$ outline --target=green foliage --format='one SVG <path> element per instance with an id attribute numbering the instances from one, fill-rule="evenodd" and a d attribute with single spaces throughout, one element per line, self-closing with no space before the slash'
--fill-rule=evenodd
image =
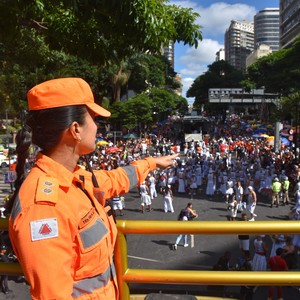
<path id="1" fill-rule="evenodd" d="M 22 28 L 34 29 L 44 36 L 50 49 L 54 49 L 87 59 L 92 63 L 105 64 L 113 62 L 118 63 L 138 52 L 144 52 L 159 53 L 160 49 L 170 41 L 181 41 L 192 46 L 197 46 L 202 37 L 200 27 L 195 22 L 198 15 L 190 9 L 186 9 L 173 5 L 168 5 L 167 1 L 155 0 L 132 0 L 114 1 L 110 0 L 92 1 L 75 0 L 71 1 L 60 1 L 56 0 L 50 1 L 2 0 L 0 4 L 0 14 L 2 27 L 5 31 L 0 30 L 1 40 L 22 39 Z"/>
<path id="2" fill-rule="evenodd" d="M 243 75 L 241 71 L 237 70 L 228 63 L 222 60 L 213 63 L 213 64 L 208 66 L 208 71 L 202 75 L 198 76 L 195 80 L 187 92 L 187 97 L 195 97 L 194 108 L 201 108 L 204 104 L 206 108 L 211 107 L 208 103 L 208 90 L 211 88 L 237 88 L 241 86 L 241 82 L 243 79 Z"/>
<path id="3" fill-rule="evenodd" d="M 188 104 L 186 99 L 171 92 L 160 88 L 152 88 L 149 92 L 140 94 L 125 101 L 117 102 L 110 106 L 110 110 L 112 113 L 110 120 L 113 124 L 117 124 L 118 120 L 122 120 L 122 125 L 129 129 L 132 129 L 138 126 L 142 127 L 147 126 L 166 119 L 170 115 L 178 111 L 184 115 L 188 109 Z"/>
<path id="4" fill-rule="evenodd" d="M 151 101 L 146 94 L 140 94 L 131 98 L 125 102 L 123 102 L 118 106 L 119 110 L 119 117 L 122 118 L 123 125 L 129 129 L 131 129 L 138 126 L 142 127 L 146 125 L 151 124 L 153 115 L 152 114 L 152 106 Z"/>
<path id="5" fill-rule="evenodd" d="M 128 82 L 128 89 L 133 90 L 138 93 L 145 91 L 148 87 L 150 70 L 149 63 L 150 56 L 149 55 L 141 54 L 137 54 L 130 58 L 128 62 L 128 68 L 130 72 L 130 76 Z"/>
<path id="6" fill-rule="evenodd" d="M 149 82 L 151 86 L 156 87 L 161 87 L 165 86 L 165 78 L 167 71 L 167 64 L 163 57 L 153 57 L 153 55 L 151 59 L 149 62 L 149 67 L 151 71 L 149 74 Z"/>
<path id="7" fill-rule="evenodd" d="M 198 41 L 202 40 L 201 30 L 200 32 L 201 26 L 195 25 L 196 18 L 200 16 L 194 12 L 192 8 L 183 8 L 179 9 L 174 5 L 169 7 L 169 14 L 173 16 L 176 31 L 176 35 L 174 40 L 177 42 L 183 42 L 185 45 L 188 44 L 192 46 L 198 47 Z"/>
<path id="8" fill-rule="evenodd" d="M 286 96 L 281 98 L 280 101 L 280 117 L 283 119 L 293 119 L 293 123 L 299 125 L 300 123 L 300 91 L 295 91 Z"/>
<path id="9" fill-rule="evenodd" d="M 158 113 L 162 113 L 166 111 L 170 111 L 175 108 L 175 103 L 174 94 L 169 92 L 169 91 L 158 88 L 153 88 L 149 93 L 149 99 L 151 99 L 153 109 Z"/>
<path id="10" fill-rule="evenodd" d="M 101 104 L 104 96 L 112 102 L 120 100 L 121 88 L 126 86 L 128 79 L 132 78 L 130 83 L 137 92 L 142 92 L 150 87 L 173 88 L 178 87 L 170 68 L 161 58 L 152 55 L 149 59 L 140 60 L 131 70 L 128 61 L 138 53 L 160 53 L 162 46 L 167 45 L 170 40 L 181 42 L 195 47 L 202 38 L 201 27 L 195 22 L 198 15 L 190 9 L 186 9 L 173 5 L 169 5 L 167 1 L 155 0 L 129 0 L 119 1 L 113 0 L 89 1 L 75 0 L 53 1 L 37 0 L 0 0 L 0 64 L 2 72 L 0 78 L 0 113 L 8 109 L 10 114 L 17 115 L 26 108 L 26 92 L 33 86 L 42 81 L 57 77 L 79 76 L 85 79 L 90 83 L 95 94 L 96 101 Z"/>
<path id="11" fill-rule="evenodd" d="M 183 115 L 187 114 L 188 110 L 188 104 L 187 99 L 181 96 L 175 95 L 176 108 L 176 112 L 177 111 L 179 115 Z"/>
<path id="12" fill-rule="evenodd" d="M 271 111 L 273 120 L 289 120 L 293 118 L 294 122 L 300 118 L 296 115 L 299 114 L 298 104 L 299 102 L 300 80 L 300 60 L 299 56 L 300 48 L 300 38 L 298 38 L 292 46 L 291 48 L 286 49 L 282 49 L 267 56 L 261 58 L 254 64 L 249 67 L 247 77 L 243 83 L 244 86 L 254 87 L 258 88 L 265 87 L 266 92 L 280 94 L 281 98 L 279 104 L 278 109 Z"/>
<path id="13" fill-rule="evenodd" d="M 288 95 L 292 89 L 299 90 L 300 88 L 300 60 L 299 56 L 300 48 L 300 38 L 298 38 L 290 49 L 283 49 L 276 52 L 272 53 L 267 56 L 260 58 L 255 64 L 251 65 L 248 69 L 248 81 L 255 83 L 256 87 L 260 87 L 264 86 L 267 92 L 279 93 L 283 95 Z"/>
<path id="14" fill-rule="evenodd" d="M 179 82 L 175 79 L 176 74 L 170 66 L 170 64 L 164 57 L 160 55 L 142 54 L 138 54 L 129 59 L 127 66 L 130 73 L 130 76 L 128 82 L 128 89 L 133 90 L 138 93 L 154 87 L 169 88 L 173 90 L 178 89 L 180 86 Z"/>

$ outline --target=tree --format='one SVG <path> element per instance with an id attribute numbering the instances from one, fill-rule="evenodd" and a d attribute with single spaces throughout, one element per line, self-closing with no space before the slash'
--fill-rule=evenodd
<path id="1" fill-rule="evenodd" d="M 15 41 L 9 44 L 12 49 L 7 45 L 1 48 L 0 59 L 0 64 L 2 73 L 0 77 L 0 108 L 0 112 L 8 109 L 9 113 L 15 116 L 26 108 L 26 93 L 31 87 L 42 81 L 57 77 L 81 77 L 86 79 L 92 87 L 95 94 L 96 101 L 101 104 L 101 94 L 99 91 L 103 90 L 100 84 L 99 76 L 100 72 L 100 68 L 91 64 L 87 61 L 74 56 L 68 55 L 61 51 L 52 50 L 45 44 L 44 37 L 37 35 L 36 31 L 32 30 L 24 29 L 23 35 L 27 40 Z"/>
<path id="2" fill-rule="evenodd" d="M 287 96 L 282 97 L 280 101 L 280 118 L 285 120 L 289 120 L 289 122 L 292 118 L 294 124 L 299 125 L 300 121 L 300 91 L 293 91 Z"/>
<path id="3" fill-rule="evenodd" d="M 155 0 L 128 0 L 118 1 L 114 0 L 90 1 L 75 0 L 71 1 L 63 1 L 55 0 L 51 1 L 39 0 L 35 1 L 25 0 L 0 0 L 0 41 L 22 40 L 22 28 L 35 29 L 39 34 L 44 36 L 51 49 L 62 50 L 67 53 L 87 59 L 91 62 L 104 65 L 113 61 L 117 64 L 137 52 L 159 53 L 162 46 L 167 45 L 170 40 L 174 41 L 183 42 L 192 46 L 197 46 L 202 37 L 199 25 L 194 22 L 199 15 L 191 9 L 182 8 L 174 5 L 168 5 L 167 1 Z"/>
<path id="4" fill-rule="evenodd" d="M 96 83 L 97 76 L 102 86 L 96 88 L 101 91 L 112 92 L 112 101 L 118 101 L 121 87 L 125 84 L 129 77 L 126 66 L 128 59 L 136 53 L 159 53 L 162 47 L 171 40 L 197 47 L 198 43 L 202 38 L 200 26 L 195 23 L 198 14 L 189 9 L 182 8 L 174 5 L 168 5 L 167 1 L 155 0 L 126 0 L 122 1 L 110 0 L 95 1 L 67 0 L 63 1 L 55 0 L 51 1 L 39 0 L 0 0 L 0 38 L 1 48 L 5 53 L 5 59 L 1 59 L 1 63 L 13 70 L 13 65 L 17 63 L 22 71 L 25 82 L 23 86 L 29 87 L 38 82 L 58 75 L 63 70 L 67 70 L 66 74 L 70 74 L 67 65 L 61 65 L 71 57 L 76 58 L 78 62 L 87 62 L 96 70 L 100 71 L 104 67 L 110 71 L 105 74 L 109 76 L 111 82 L 107 83 L 107 77 L 101 75 L 95 76 L 92 81 Z M 25 98 L 24 90 L 22 86 L 23 98 Z M 64 59 L 56 60 L 59 56 Z"/>
<path id="5" fill-rule="evenodd" d="M 127 101 L 123 102 L 119 106 L 120 110 L 119 117 L 121 117 L 124 126 L 130 129 L 137 127 L 140 128 L 144 128 L 147 124 L 151 124 L 153 119 L 152 109 L 152 105 L 149 97 L 145 94 L 140 94 L 131 98 Z"/>
<path id="6" fill-rule="evenodd" d="M 300 38 L 298 38 L 290 49 L 282 49 L 276 52 L 271 53 L 267 56 L 261 58 L 254 64 L 249 67 L 248 70 L 247 81 L 254 83 L 258 87 L 264 86 L 267 92 L 278 93 L 282 95 L 288 95 L 291 90 L 300 90 L 300 61 L 299 57 L 300 47 Z"/>
<path id="7" fill-rule="evenodd" d="M 267 56 L 261 58 L 254 64 L 249 67 L 247 77 L 243 82 L 243 86 L 249 86 L 259 88 L 264 87 L 266 92 L 273 93 L 278 93 L 281 97 L 277 107 L 280 109 L 273 110 L 273 116 L 276 120 L 281 119 L 289 120 L 292 119 L 295 121 L 300 119 L 296 115 L 295 107 L 298 107 L 300 86 L 300 61 L 299 57 L 300 45 L 300 37 L 294 43 L 291 48 L 286 49 L 282 49 Z"/>
<path id="8" fill-rule="evenodd" d="M 179 87 L 179 83 L 175 78 L 176 74 L 170 67 L 170 63 L 166 60 L 164 56 L 160 55 L 142 54 L 137 54 L 132 57 L 128 62 L 128 69 L 130 73 L 128 84 L 128 89 L 133 90 L 138 93 L 155 87 L 160 88 L 169 88 L 173 90 Z"/>
<path id="9" fill-rule="evenodd" d="M 237 70 L 227 62 L 222 60 L 213 63 L 213 64 L 208 66 L 208 71 L 202 75 L 198 76 L 190 87 L 187 92 L 187 97 L 195 97 L 194 107 L 200 109 L 203 105 L 207 109 L 209 108 L 208 97 L 208 90 L 211 88 L 237 88 L 241 86 L 240 82 L 242 81 L 243 75 L 241 71 Z"/>
<path id="10" fill-rule="evenodd" d="M 184 114 L 187 112 L 188 108 L 187 100 L 171 91 L 159 88 L 152 88 L 149 92 L 143 93 L 124 101 L 114 103 L 110 108 L 112 113 L 110 120 L 114 128 L 119 127 L 119 120 L 122 120 L 123 126 L 129 129 L 132 129 L 136 127 L 143 128 L 161 121 L 166 120 L 168 116 L 178 112 Z"/>
<path id="11" fill-rule="evenodd" d="M 177 102 L 176 106 L 176 110 L 180 116 L 181 114 L 182 116 L 187 114 L 188 110 L 188 104 L 187 99 L 181 96 L 176 95 L 175 98 L 176 104 Z"/>

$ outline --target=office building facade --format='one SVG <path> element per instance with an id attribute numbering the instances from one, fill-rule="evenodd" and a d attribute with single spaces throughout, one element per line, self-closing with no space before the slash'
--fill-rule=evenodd
<path id="1" fill-rule="evenodd" d="M 289 48 L 298 36 L 300 36 L 300 0 L 280 0 L 280 48 Z"/>
<path id="2" fill-rule="evenodd" d="M 243 22 L 232 20 L 230 25 L 228 29 L 226 30 L 225 35 L 225 60 L 231 65 L 237 69 L 243 71 L 241 72 L 246 72 L 246 59 L 249 54 L 254 50 L 254 22 L 247 22 L 243 21 Z"/>
<path id="3" fill-rule="evenodd" d="M 273 52 L 270 46 L 265 44 L 262 44 L 255 48 L 255 49 L 252 53 L 247 56 L 246 61 L 246 68 L 247 68 L 251 65 L 255 63 L 259 59 L 262 57 L 266 56 L 272 53 Z"/>
<path id="4" fill-rule="evenodd" d="M 163 48 L 163 54 L 165 57 L 169 62 L 171 67 L 174 69 L 174 43 L 173 41 L 169 41 L 168 45 Z"/>
<path id="5" fill-rule="evenodd" d="M 221 49 L 218 49 L 220 50 L 216 52 L 216 57 L 215 61 L 218 61 L 225 60 L 225 51 L 222 47 Z"/>
<path id="6" fill-rule="evenodd" d="M 280 37 L 279 30 L 279 23 L 280 19 L 279 12 L 279 8 L 265 8 L 257 13 L 254 17 L 254 44 L 256 50 L 261 45 L 269 45 L 272 51 L 279 51 L 279 41 Z"/>

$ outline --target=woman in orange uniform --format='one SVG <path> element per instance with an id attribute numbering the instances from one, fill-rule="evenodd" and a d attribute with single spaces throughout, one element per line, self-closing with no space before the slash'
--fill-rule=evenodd
<path id="1" fill-rule="evenodd" d="M 110 214 L 110 207 L 105 205 L 105 201 L 116 195 L 125 193 L 143 182 L 149 172 L 157 168 L 166 168 L 172 165 L 176 155 L 154 158 L 150 157 L 111 171 L 95 171 L 93 177 L 91 172 L 82 169 L 77 164 L 80 157 L 95 150 L 96 125 L 93 119 L 97 116 L 108 117 L 111 113 L 95 103 L 91 89 L 85 81 L 79 78 L 64 78 L 47 81 L 32 88 L 27 94 L 29 110 L 26 123 L 17 136 L 17 150 L 18 158 L 16 170 L 17 174 L 15 185 L 16 191 L 11 200 L 11 212 L 9 222 L 9 231 L 12 245 L 31 288 L 32 299 L 118 299 L 118 290 L 113 260 L 113 253 L 116 236 L 116 226 Z M 27 175 L 24 168 L 28 154 L 28 150 L 31 142 L 42 150 L 37 155 L 35 164 Z M 99 186 L 95 185 L 95 177 Z"/>

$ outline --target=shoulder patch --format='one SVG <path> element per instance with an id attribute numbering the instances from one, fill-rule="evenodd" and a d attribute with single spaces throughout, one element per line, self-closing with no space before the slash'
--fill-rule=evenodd
<path id="1" fill-rule="evenodd" d="M 39 178 L 37 186 L 36 197 L 36 202 L 42 202 L 46 201 L 47 202 L 55 203 L 57 202 L 59 186 L 58 180 L 54 178 L 46 176 L 43 176 Z"/>
<path id="2" fill-rule="evenodd" d="M 33 221 L 30 222 L 31 236 L 31 240 L 34 241 L 58 237 L 58 223 L 56 218 L 47 218 L 49 219 L 45 219 Z"/>

